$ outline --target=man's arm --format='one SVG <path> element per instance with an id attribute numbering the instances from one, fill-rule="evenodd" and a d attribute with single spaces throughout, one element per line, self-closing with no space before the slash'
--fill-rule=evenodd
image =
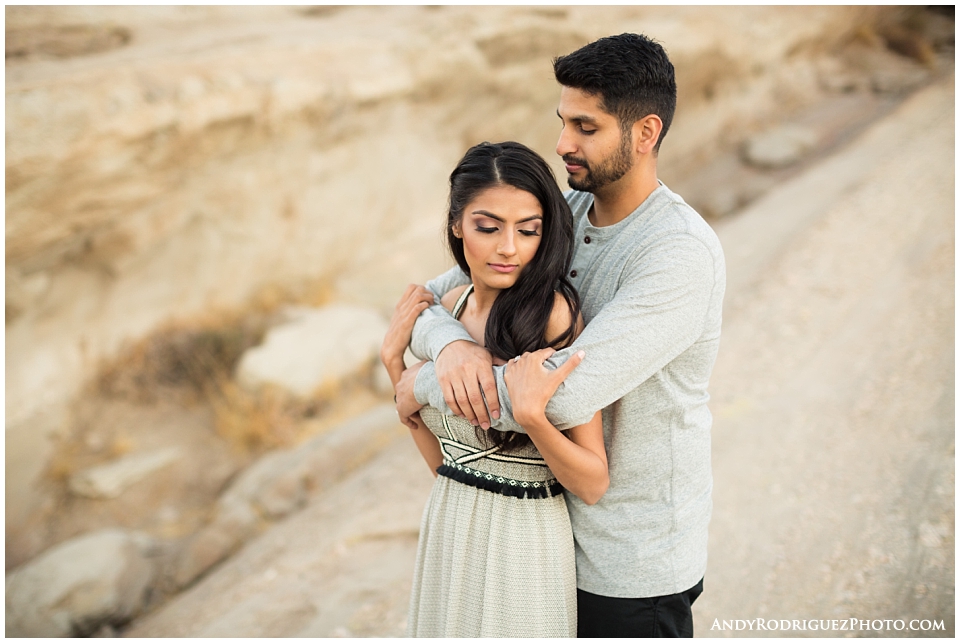
<path id="1" fill-rule="evenodd" d="M 578 350 L 585 351 L 585 358 L 558 389 L 546 408 L 548 420 L 562 430 L 588 422 L 594 413 L 626 395 L 692 345 L 701 336 L 715 281 L 713 257 L 703 243 L 690 235 L 678 234 L 659 241 L 655 246 L 644 251 L 624 273 L 618 292 L 589 323 L 573 345 L 554 354 L 546 363 L 555 368 Z M 418 374 L 415 388 L 417 399 L 432 405 L 443 400 L 429 362 Z M 503 367 L 494 367 L 501 408 L 501 421 L 493 426 L 500 430 L 518 430 L 503 377 Z"/>
<path id="2" fill-rule="evenodd" d="M 411 352 L 419 359 L 434 361 L 443 349 L 452 342 L 462 340 L 473 342 L 472 338 L 465 329 L 440 303 L 440 298 L 455 287 L 470 283 L 470 279 L 459 267 L 455 266 L 426 284 L 426 288 L 434 293 L 436 303 L 420 314 L 414 326 L 410 346 Z"/>
<path id="3" fill-rule="evenodd" d="M 429 404 L 446 413 L 457 415 L 485 429 L 490 427 L 491 421 L 499 418 L 499 405 L 497 386 L 492 374 L 492 358 L 488 352 L 477 344 L 465 329 L 439 302 L 440 298 L 455 287 L 469 283 L 470 279 L 459 267 L 455 267 L 428 283 L 426 287 L 434 293 L 437 303 L 421 313 L 415 324 L 411 340 L 411 351 L 421 359 L 429 360 L 429 370 L 436 385 L 436 396 L 431 396 Z M 423 402 L 413 398 L 413 384 L 405 379 L 397 390 L 398 413 L 416 412 Z"/>

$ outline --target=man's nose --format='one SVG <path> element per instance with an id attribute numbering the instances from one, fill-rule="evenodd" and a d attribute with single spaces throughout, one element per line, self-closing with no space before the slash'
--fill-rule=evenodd
<path id="1" fill-rule="evenodd" d="M 568 154 L 572 154 L 576 151 L 576 147 L 572 139 L 572 137 L 568 132 L 568 128 L 563 126 L 556 148 L 556 153 L 561 157 Z"/>

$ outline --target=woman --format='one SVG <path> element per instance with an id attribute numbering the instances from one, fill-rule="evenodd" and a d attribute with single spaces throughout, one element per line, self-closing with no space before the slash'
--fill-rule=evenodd
<path id="1" fill-rule="evenodd" d="M 460 321 L 475 340 L 489 350 L 499 364 L 507 363 L 506 379 L 515 419 L 527 434 L 484 431 L 459 418 L 426 406 L 420 414 L 423 426 L 411 432 L 424 459 L 439 474 L 423 516 L 408 624 L 408 635 L 434 637 L 576 636 L 576 582 L 572 533 L 561 490 L 566 489 L 592 505 L 603 495 L 609 482 L 599 411 L 589 423 L 561 433 L 544 416 L 545 405 L 570 367 L 549 371 L 542 364 L 556 349 L 570 345 L 583 326 L 577 293 L 566 278 L 572 254 L 572 218 L 568 207 L 545 161 L 520 143 L 483 144 L 471 148 L 452 173 L 447 236 L 453 255 L 472 283 L 449 292 L 440 302 Z M 417 314 L 433 302 L 432 293 L 412 285 L 399 303 L 380 354 L 395 386 L 404 369 L 403 358 Z"/>

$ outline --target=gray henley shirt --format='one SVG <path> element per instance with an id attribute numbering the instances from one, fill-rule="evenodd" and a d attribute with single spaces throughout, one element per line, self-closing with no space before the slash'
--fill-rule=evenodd
<path id="1" fill-rule="evenodd" d="M 635 598 L 673 594 L 689 589 L 703 577 L 706 568 L 707 528 L 711 512 L 710 427 L 707 386 L 718 351 L 725 280 L 724 256 L 715 233 L 696 212 L 662 183 L 633 213 L 617 224 L 594 228 L 586 216 L 593 202 L 592 194 L 572 191 L 565 194 L 574 214 L 576 245 L 570 278 L 580 293 L 586 328 L 571 347 L 557 352 L 549 362 L 554 368 L 575 351 L 585 350 L 585 360 L 566 379 L 547 406 L 547 417 L 561 430 L 587 422 L 597 410 L 602 409 L 605 444 L 609 462 L 610 488 L 599 502 L 590 507 L 571 494 L 565 494 L 575 536 L 578 588 L 598 595 Z M 450 341 L 473 339 L 440 305 L 424 310 L 415 326 L 410 350 L 419 358 L 431 360 L 421 370 L 414 385 L 417 401 L 449 413 L 431 363 Z M 502 367 L 495 368 L 502 411 L 495 429 L 523 431 L 513 420 Z M 457 267 L 426 284 L 437 296 L 470 281 Z"/>

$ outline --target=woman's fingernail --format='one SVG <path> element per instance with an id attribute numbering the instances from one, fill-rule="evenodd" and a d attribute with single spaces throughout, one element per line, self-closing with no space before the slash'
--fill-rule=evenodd
<path id="1" fill-rule="evenodd" d="M 495 420 L 500 418 L 500 414 L 499 410 L 493 410 L 491 414 Z"/>
<path id="2" fill-rule="evenodd" d="M 578 357 L 582 358 L 585 357 L 585 351 L 581 350 L 577 352 Z"/>

